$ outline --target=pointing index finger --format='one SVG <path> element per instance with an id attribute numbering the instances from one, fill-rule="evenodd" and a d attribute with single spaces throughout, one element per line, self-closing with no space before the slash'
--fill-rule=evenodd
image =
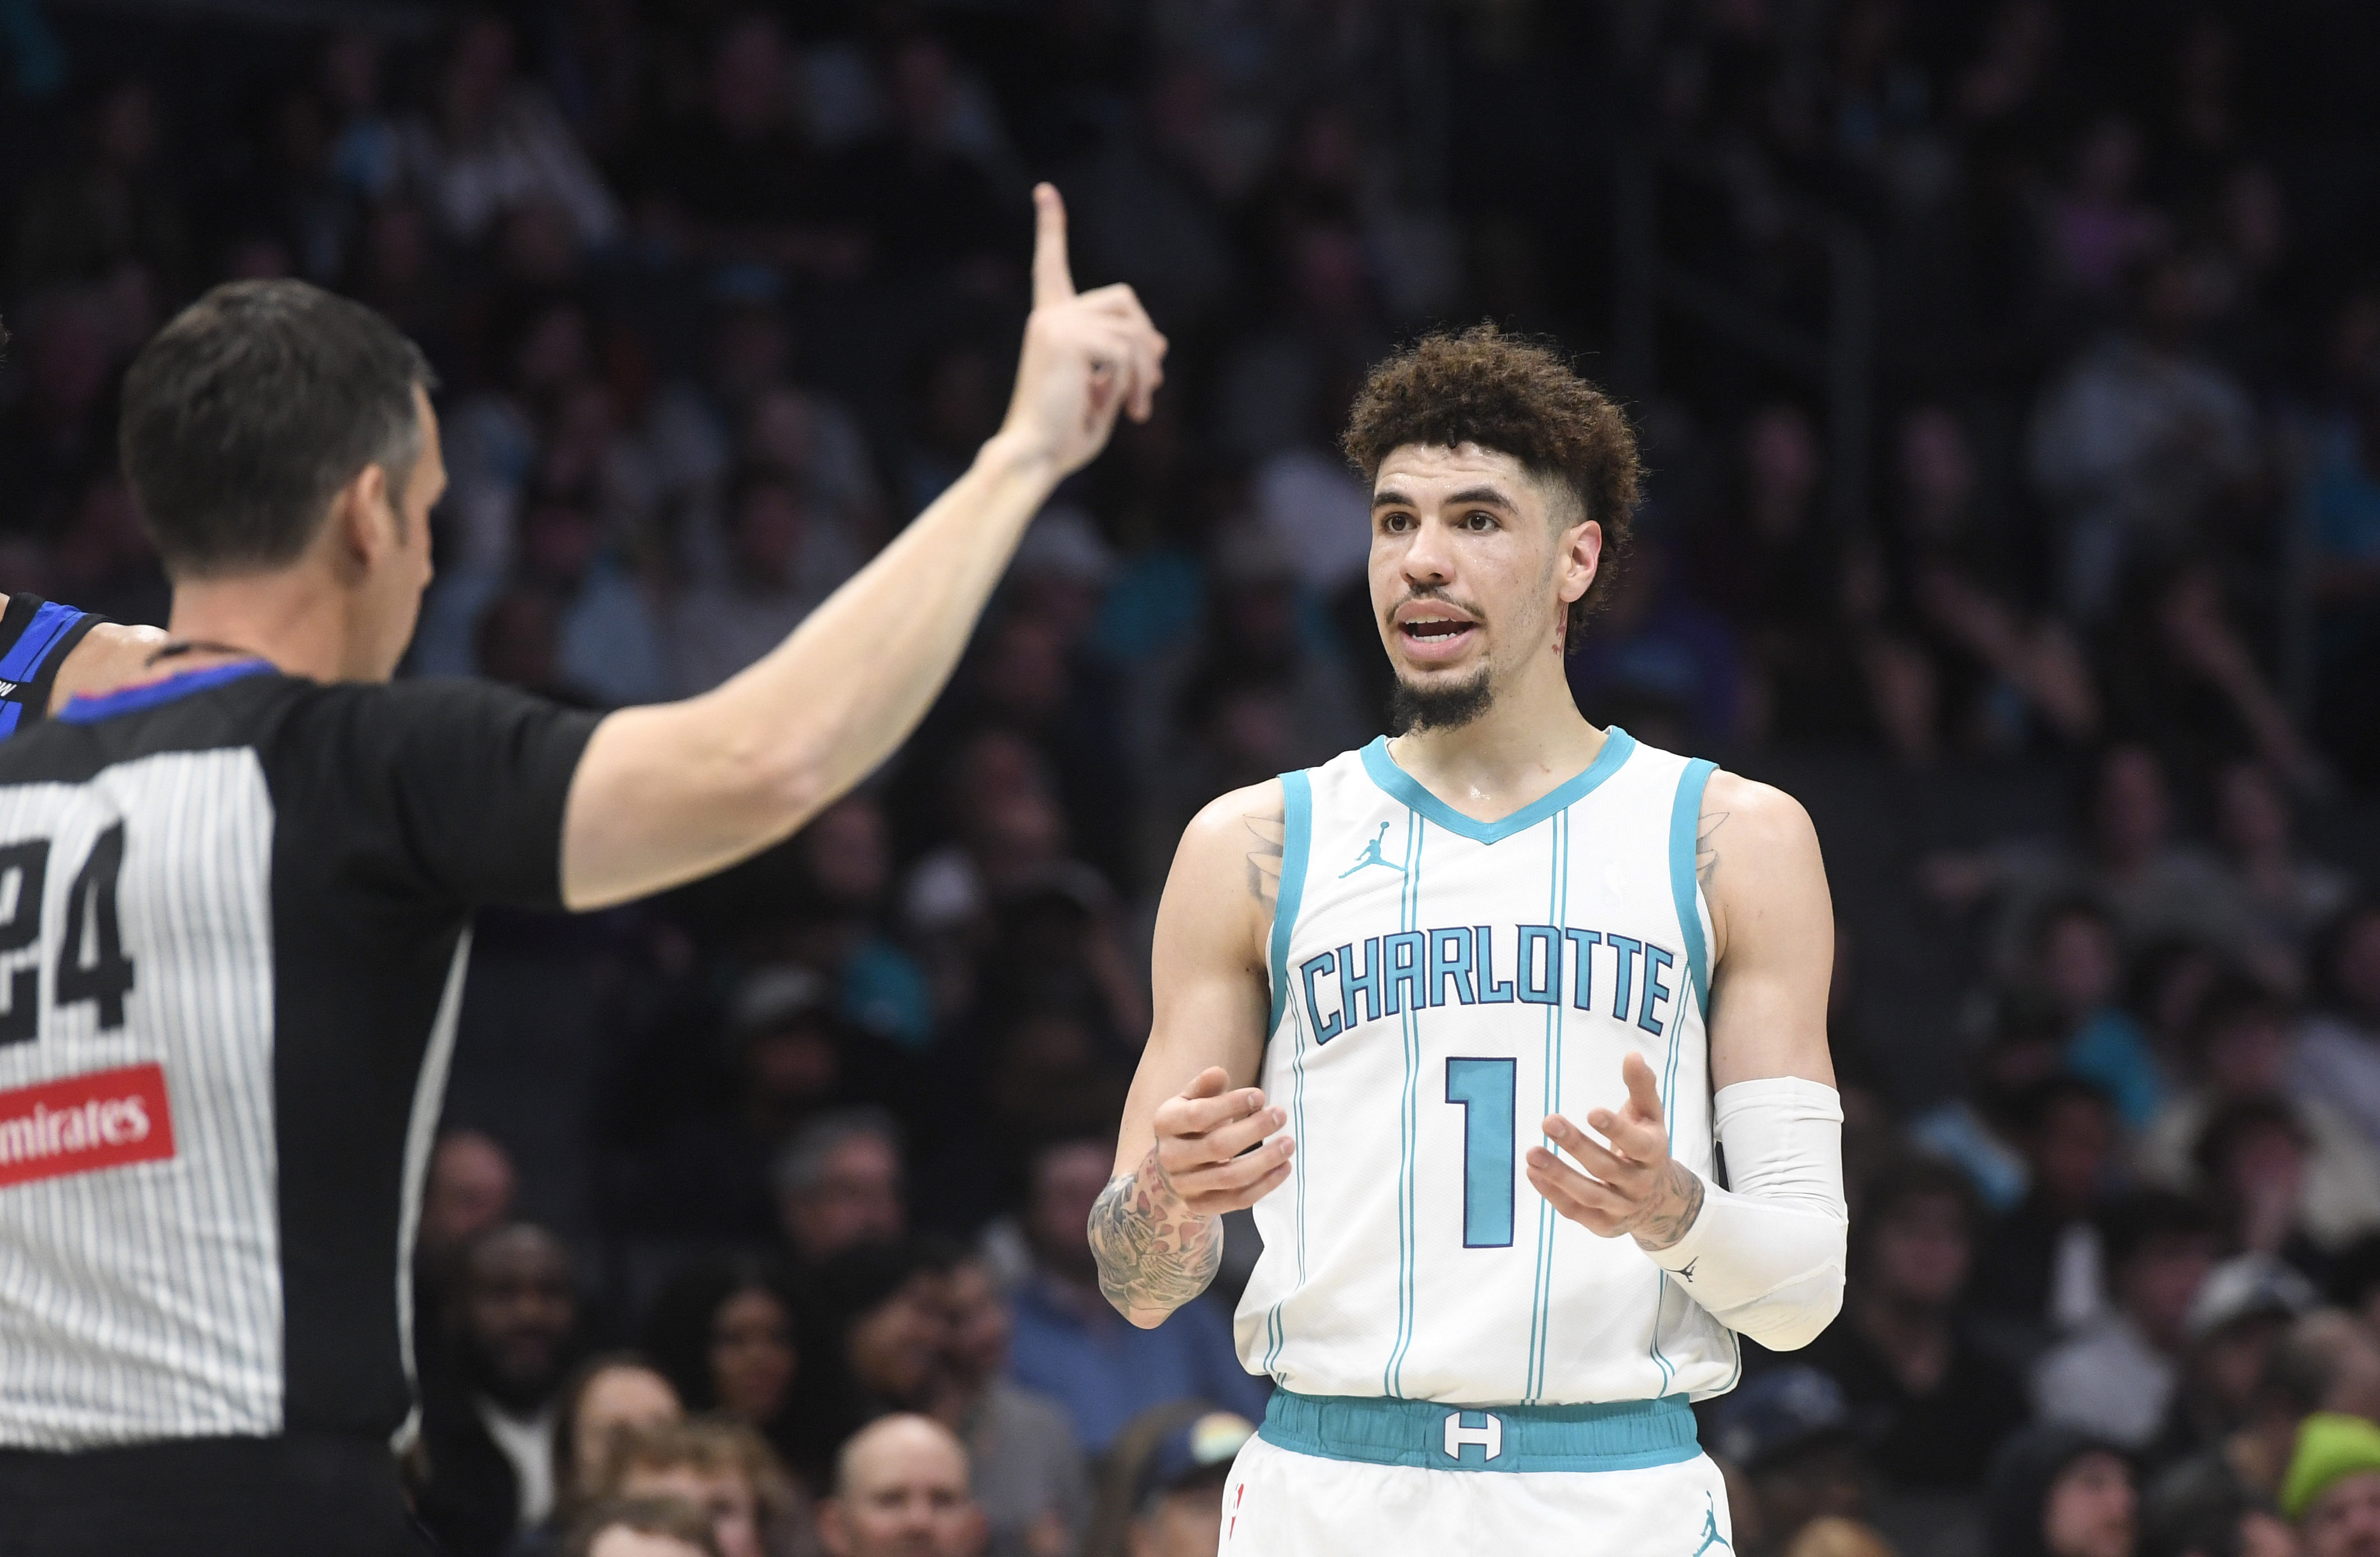
<path id="1" fill-rule="evenodd" d="M 1068 258 L 1066 219 L 1064 205 L 1055 187 L 1046 182 L 1036 185 L 1033 193 L 1036 207 L 1037 229 L 1033 266 L 1033 305 L 1037 309 L 1064 302 L 1075 296 Z"/>
<path id="2" fill-rule="evenodd" d="M 1623 1058 L 1622 1077 L 1628 1090 L 1631 1108 L 1643 1118 L 1655 1122 L 1663 1121 L 1665 1114 L 1652 1069 L 1641 1054 L 1632 1052 Z"/>

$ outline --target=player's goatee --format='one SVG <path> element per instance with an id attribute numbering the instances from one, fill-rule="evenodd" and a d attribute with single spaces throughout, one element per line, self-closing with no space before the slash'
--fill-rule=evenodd
<path id="1" fill-rule="evenodd" d="M 1398 735 L 1429 729 L 1454 729 L 1471 724 L 1486 712 L 1494 699 L 1489 668 L 1483 665 L 1475 675 L 1463 682 L 1418 687 L 1401 675 L 1397 678 L 1390 704 L 1391 733 Z"/>

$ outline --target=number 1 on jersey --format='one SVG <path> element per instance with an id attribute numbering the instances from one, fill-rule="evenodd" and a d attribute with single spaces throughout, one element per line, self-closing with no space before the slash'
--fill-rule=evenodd
<path id="1" fill-rule="evenodd" d="M 1511 1058 L 1450 1057 L 1446 1063 L 1446 1101 L 1462 1107 L 1464 1113 L 1463 1243 L 1466 1247 L 1509 1247 L 1513 1241 L 1516 1081 L 1517 1062 Z"/>

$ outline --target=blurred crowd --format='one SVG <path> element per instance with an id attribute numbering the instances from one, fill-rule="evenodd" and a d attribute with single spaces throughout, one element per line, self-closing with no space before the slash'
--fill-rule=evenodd
<path id="1" fill-rule="evenodd" d="M 1831 1018 L 1854 1196 L 1851 1295 L 1829 1332 L 1703 1409 L 1746 1557 L 2350 1557 L 2380 1550 L 2380 111 L 2367 87 L 2380 13 L 2325 0 L 2181 6 L 2134 0 L 523 0 L 503 11 L 382 7 L 371 28 L 305 26 L 303 6 L 94 12 L 0 4 L 0 585 L 161 623 L 167 592 L 113 455 L 115 379 L 167 314 L 217 280 L 293 274 L 369 300 L 420 341 L 437 370 L 450 490 L 411 675 L 481 675 L 598 708 L 703 691 L 776 642 L 956 475 L 1000 418 L 1025 296 L 1029 181 L 1062 187 L 1082 283 L 1132 282 L 1174 345 L 1160 405 L 1038 518 L 953 686 L 889 770 L 761 859 L 658 901 L 565 922 L 485 915 L 421 1225 L 414 1340 L 426 1404 L 412 1463 L 421 1515 L 455 1553 L 1206 1554 L 1222 1476 L 1267 1394 L 1232 1356 L 1228 1309 L 1257 1250 L 1239 1218 L 1214 1295 L 1142 1332 L 1102 1301 L 1083 1232 L 1148 1015 L 1148 925 L 1179 827 L 1212 794 L 1358 746 L 1383 727 L 1387 669 L 1363 583 L 1366 495 L 1333 446 L 1354 383 L 1399 338 L 1485 316 L 1558 338 L 1630 402 L 1654 472 L 1621 587 L 1571 672 L 1587 715 L 1791 787 L 1818 818 L 1843 927 Z M 1779 332 L 1842 327 L 1811 213 L 1869 261 L 1866 444 L 1842 437 L 1842 407 L 1729 330 L 1663 313 L 1657 370 L 1612 354 L 1628 243 Z M 1648 225 L 1614 232 L 1630 166 L 1655 185 Z"/>

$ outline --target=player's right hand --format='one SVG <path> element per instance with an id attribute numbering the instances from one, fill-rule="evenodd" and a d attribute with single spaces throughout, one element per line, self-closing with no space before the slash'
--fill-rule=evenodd
<path id="1" fill-rule="evenodd" d="M 1032 273 L 1033 298 L 1012 400 L 999 436 L 1016 447 L 1051 461 L 1059 477 L 1087 464 L 1104 446 L 1120 409 L 1145 422 L 1150 415 L 1169 343 L 1154 327 L 1130 286 L 1117 284 L 1077 295 L 1068 260 L 1064 206 L 1054 188 L 1046 183 L 1036 186 L 1037 234 Z"/>
<path id="2" fill-rule="evenodd" d="M 1187 1210 L 1203 1218 L 1250 1207 L 1287 1178 L 1295 1144 L 1288 1135 L 1275 1135 L 1286 1122 L 1285 1111 L 1268 1105 L 1261 1089 L 1229 1089 L 1229 1077 L 1221 1067 L 1208 1067 L 1193 1079 L 1182 1093 L 1160 1103 L 1154 1115 L 1155 1154 L 1162 1176 Z"/>

